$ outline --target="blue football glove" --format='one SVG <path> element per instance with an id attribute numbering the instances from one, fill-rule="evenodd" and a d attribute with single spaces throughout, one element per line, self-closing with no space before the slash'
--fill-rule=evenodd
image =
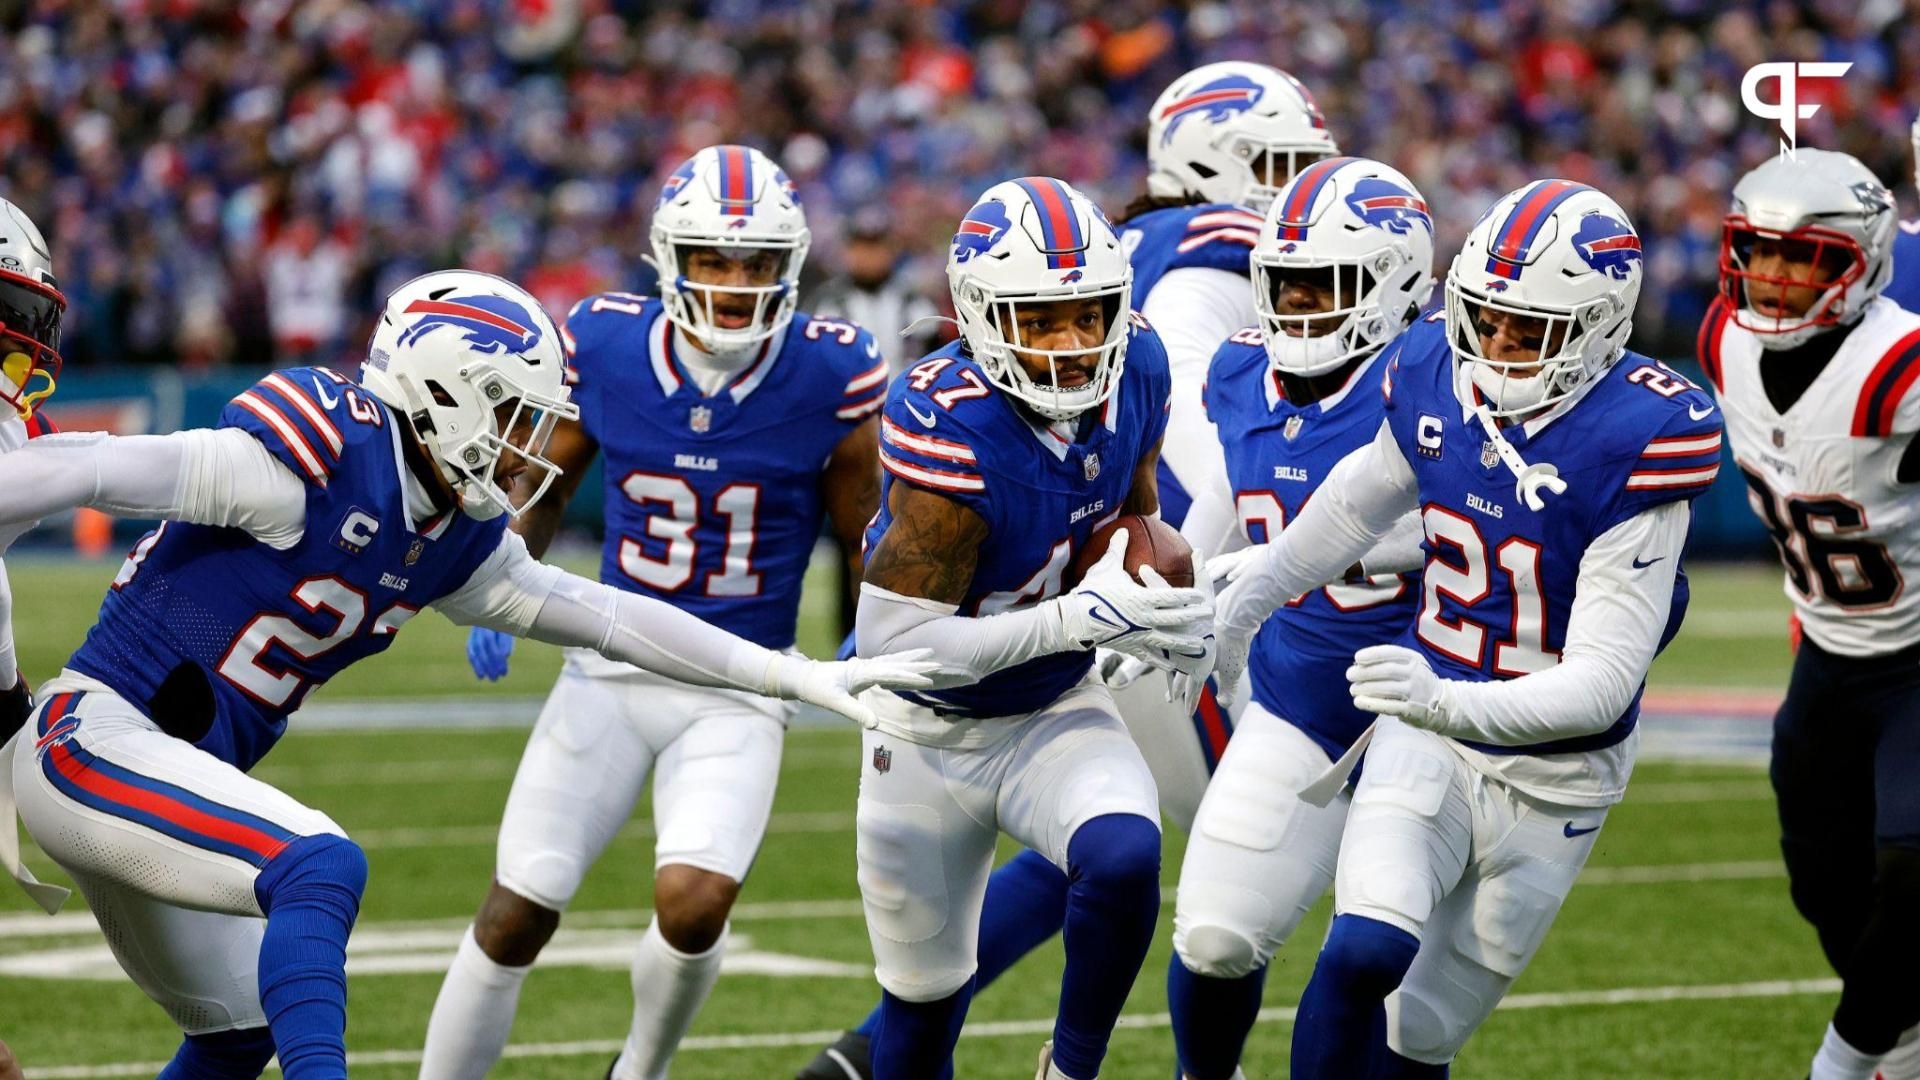
<path id="1" fill-rule="evenodd" d="M 467 655 L 473 671 L 478 678 L 488 681 L 496 681 L 507 674 L 511 655 L 516 639 L 513 635 L 476 626 L 471 630 L 467 646 Z"/>

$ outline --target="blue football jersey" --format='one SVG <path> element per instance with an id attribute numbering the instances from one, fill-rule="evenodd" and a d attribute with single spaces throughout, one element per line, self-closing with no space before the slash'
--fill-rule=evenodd
<path id="1" fill-rule="evenodd" d="M 1478 681 L 1513 678 L 1557 664 L 1582 559 L 1593 540 L 1646 509 L 1704 494 L 1718 469 L 1722 444 L 1721 417 L 1710 396 L 1662 363 L 1627 351 L 1569 411 L 1530 436 L 1520 424 L 1502 430 L 1524 459 L 1553 463 L 1569 487 L 1536 513 L 1517 498 L 1514 476 L 1498 458 L 1477 418 L 1464 418 L 1453 388 L 1454 361 L 1438 314 L 1424 319 L 1386 348 L 1382 387 L 1390 429 L 1418 479 L 1426 557 L 1420 610 L 1400 643 L 1423 651 L 1440 677 Z M 1594 735 L 1516 748 L 1466 742 L 1486 754 L 1556 754 L 1604 749 L 1625 739 L 1638 721 L 1640 693 L 1610 728 Z M 1663 645 L 1676 633 L 1688 600 L 1684 575 L 1679 573 Z"/>
<path id="2" fill-rule="evenodd" d="M 1920 219 L 1898 223 L 1893 235 L 1892 250 L 1892 276 L 1883 294 L 1908 311 L 1920 313 Z"/>
<path id="3" fill-rule="evenodd" d="M 1130 305 L 1137 310 L 1144 308 L 1149 293 L 1169 271 L 1188 267 L 1225 270 L 1245 277 L 1250 275 L 1250 254 L 1263 222 L 1262 215 L 1242 207 L 1220 203 L 1171 207 L 1150 211 L 1125 222 L 1120 236 L 1134 273 Z M 1183 521 L 1193 501 L 1165 459 L 1157 466 L 1162 517 L 1177 528 Z"/>
<path id="4" fill-rule="evenodd" d="M 244 771 L 258 761 L 284 732 L 287 719 L 310 691 L 356 661 L 387 649 L 400 627 L 422 608 L 460 588 L 501 542 L 507 518 L 481 522 L 453 509 L 429 521 L 414 522 L 405 505 L 400 435 L 385 404 L 327 368 L 298 368 L 274 373 L 234 399 L 222 413 L 218 426 L 244 429 L 306 483 L 305 529 L 298 543 L 281 551 L 240 530 L 167 522 L 138 541 L 107 593 L 95 625 L 67 666 L 107 684 L 134 706 L 147 708 L 164 681 L 183 664 L 201 667 L 214 691 L 212 725 L 194 744 Z M 183 718 L 155 717 L 163 726 Z"/>
<path id="5" fill-rule="evenodd" d="M 887 495 L 895 483 L 907 483 L 956 500 L 981 516 L 990 528 L 959 614 L 987 615 L 1048 600 L 1063 591 L 1065 570 L 1096 528 L 1119 512 L 1131 490 L 1135 469 L 1165 431 L 1170 377 L 1164 348 L 1143 319 L 1134 314 L 1123 375 L 1108 401 L 1078 418 L 1076 438 L 1062 439 L 993 386 L 957 340 L 936 351 L 893 381 L 882 418 L 881 459 L 885 471 L 880 513 L 866 531 L 866 548 L 871 551 L 891 524 Z M 989 675 L 974 685 L 903 696 L 951 715 L 970 717 L 1012 716 L 1037 712 L 1080 681 L 1094 661 L 1092 652 L 1070 651 L 1040 657 Z"/>
<path id="6" fill-rule="evenodd" d="M 1260 214 L 1231 204 L 1205 204 L 1152 210 L 1122 223 L 1121 240 L 1133 269 L 1131 307 L 1141 309 L 1153 287 L 1171 270 L 1192 267 L 1226 270 L 1244 276 L 1250 276 L 1250 254 L 1264 220 Z"/>
<path id="7" fill-rule="evenodd" d="M 851 322 L 796 314 L 787 330 L 764 344 L 757 359 L 711 396 L 703 392 L 676 355 L 673 325 L 658 300 L 616 293 L 590 297 L 577 304 L 565 323 L 571 382 L 583 425 L 605 454 L 605 526 L 601 581 L 656 598 L 765 647 L 783 649 L 794 644 L 801 584 L 824 519 L 822 471 L 837 444 L 882 407 L 887 369 L 872 335 Z"/>
<path id="8" fill-rule="evenodd" d="M 1366 365 L 1337 395 L 1301 406 L 1288 401 L 1271 367 L 1258 328 L 1248 328 L 1224 343 L 1212 360 L 1204 393 L 1207 412 L 1219 431 L 1241 528 L 1249 543 L 1268 543 L 1295 517 L 1340 459 L 1376 438 L 1385 405 L 1377 389 L 1377 364 Z M 1251 697 L 1269 711 L 1297 725 L 1336 760 L 1375 718 L 1353 706 L 1344 673 L 1359 648 L 1399 640 L 1411 623 L 1418 598 L 1418 575 L 1384 574 L 1316 589 L 1278 609 L 1261 627 L 1250 646 Z"/>

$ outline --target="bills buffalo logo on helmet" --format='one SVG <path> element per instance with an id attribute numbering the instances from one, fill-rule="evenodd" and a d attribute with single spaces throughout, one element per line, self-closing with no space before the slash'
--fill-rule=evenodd
<path id="1" fill-rule="evenodd" d="M 1162 145 L 1169 143 L 1177 129 L 1187 118 L 1203 114 L 1210 122 L 1219 123 L 1254 106 L 1264 94 L 1264 89 L 1258 82 L 1245 76 L 1229 75 L 1202 85 L 1192 92 L 1162 108 L 1157 119 L 1169 121 L 1162 134 Z"/>
<path id="2" fill-rule="evenodd" d="M 478 295 L 418 299 L 409 304 L 404 313 L 418 318 L 399 337 L 398 344 L 410 347 L 426 334 L 442 327 L 449 327 L 461 333 L 469 345 L 477 351 L 491 354 L 512 353 L 525 354 L 540 342 L 540 333 L 531 314 L 519 304 L 500 296 Z"/>
<path id="3" fill-rule="evenodd" d="M 1005 206 L 998 201 L 986 201 L 975 205 L 962 220 L 953 239 L 953 254 L 956 262 L 964 263 L 991 250 L 1011 225 Z"/>
<path id="4" fill-rule="evenodd" d="M 689 159 L 673 172 L 662 185 L 659 201 L 659 205 L 664 205 L 676 197 L 692 179 L 694 172 L 694 161 Z"/>
<path id="5" fill-rule="evenodd" d="M 1383 179 L 1368 177 L 1358 181 L 1346 198 L 1348 205 L 1366 224 L 1405 236 L 1417 224 L 1432 232 L 1432 222 L 1426 202 L 1412 192 Z"/>
<path id="6" fill-rule="evenodd" d="M 1595 270 L 1617 280 L 1624 280 L 1630 276 L 1634 264 L 1642 260 L 1641 241 L 1627 224 L 1604 214 L 1591 214 L 1583 218 L 1573 237 L 1574 245 L 1586 263 Z"/>

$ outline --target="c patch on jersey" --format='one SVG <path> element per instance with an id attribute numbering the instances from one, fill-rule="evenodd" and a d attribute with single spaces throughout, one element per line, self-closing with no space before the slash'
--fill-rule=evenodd
<path id="1" fill-rule="evenodd" d="M 526 354 L 540 342 L 540 333 L 535 319 L 523 306 L 504 297 L 477 294 L 477 296 L 414 300 L 405 310 L 405 314 L 422 316 L 399 337 L 399 344 L 410 347 L 426 334 L 440 327 L 452 327 L 477 351 L 495 355 L 506 353 Z M 537 356 L 527 356 L 529 363 L 537 362 Z"/>
<path id="2" fill-rule="evenodd" d="M 378 519 L 371 513 L 358 506 L 351 506 L 345 516 L 334 538 L 335 545 L 351 554 L 358 555 L 372 542 L 380 526 Z"/>
<path id="3" fill-rule="evenodd" d="M 1583 218 L 1573 238 L 1575 247 L 1585 262 L 1595 270 L 1617 280 L 1623 280 L 1630 276 L 1633 264 L 1642 260 L 1642 242 L 1627 224 L 1604 214 L 1590 214 Z"/>
<path id="4" fill-rule="evenodd" d="M 1388 181 L 1370 176 L 1357 182 L 1345 199 L 1350 207 L 1366 224 L 1405 236 L 1415 224 L 1423 225 L 1431 235 L 1432 223 L 1426 202 L 1414 193 Z"/>
<path id="5" fill-rule="evenodd" d="M 954 261 L 963 263 L 978 255 L 984 255 L 993 248 L 1012 224 L 1005 206 L 997 201 L 986 201 L 975 205 L 962 220 L 953 239 Z"/>
<path id="6" fill-rule="evenodd" d="M 1205 116 L 1210 122 L 1219 123 L 1254 106 L 1264 94 L 1264 89 L 1258 82 L 1245 76 L 1229 75 L 1202 85 L 1189 94 L 1163 108 L 1158 118 L 1168 122 L 1162 136 L 1162 145 L 1168 144 L 1179 126 L 1188 118 L 1198 115 Z"/>

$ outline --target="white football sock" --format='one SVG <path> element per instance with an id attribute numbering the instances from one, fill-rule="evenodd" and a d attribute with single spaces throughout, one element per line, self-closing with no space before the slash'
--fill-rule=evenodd
<path id="1" fill-rule="evenodd" d="M 1881 1059 L 1879 1070 L 1885 1080 L 1920 1080 L 1920 1025 L 1904 1031 L 1896 1046 Z"/>
<path id="2" fill-rule="evenodd" d="M 631 1029 L 614 1073 L 615 1080 L 664 1080 L 673 1053 L 711 991 L 719 973 L 728 930 L 723 929 L 720 939 L 704 953 L 692 956 L 673 948 L 660 934 L 656 917 L 638 946 L 631 969 L 635 1008 Z"/>
<path id="3" fill-rule="evenodd" d="M 497 1061 L 508 1039 L 522 985 L 531 965 L 511 968 L 489 958 L 477 943 L 470 925 L 463 937 L 430 1016 L 420 1072 L 421 1080 L 480 1080 Z"/>
<path id="4" fill-rule="evenodd" d="M 1812 1062 L 1809 1080 L 1872 1080 L 1879 1059 L 1877 1055 L 1869 1055 L 1854 1048 L 1841 1037 L 1830 1023 L 1822 1043 Z"/>

